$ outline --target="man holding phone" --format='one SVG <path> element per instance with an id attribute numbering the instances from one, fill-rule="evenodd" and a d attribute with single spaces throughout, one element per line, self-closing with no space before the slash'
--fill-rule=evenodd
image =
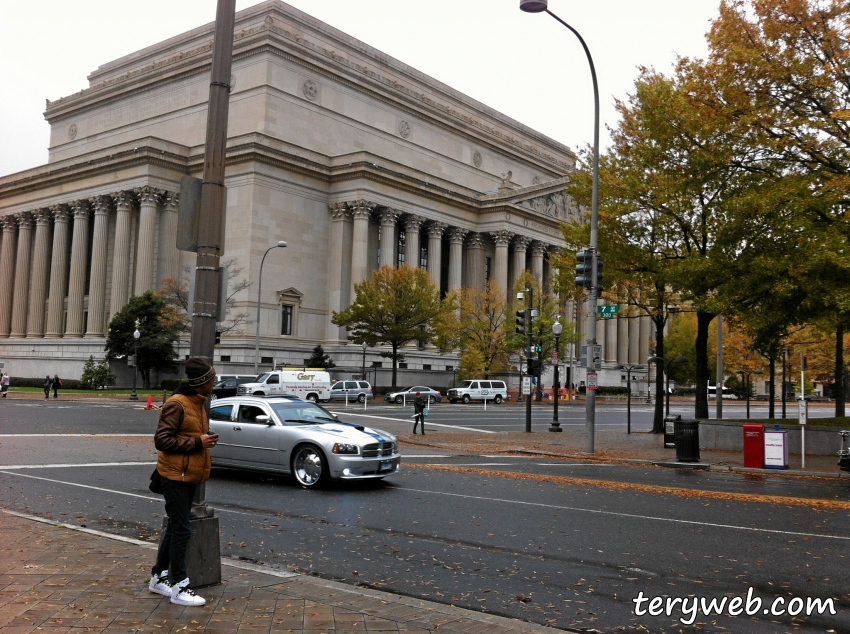
<path id="1" fill-rule="evenodd" d="M 154 439 L 158 455 L 157 470 L 164 480 L 165 507 L 169 522 L 161 541 L 149 585 L 149 591 L 170 597 L 171 603 L 187 606 L 203 606 L 207 602 L 188 587 L 190 583 L 185 565 L 187 547 L 191 532 L 190 517 L 196 486 L 207 481 L 210 473 L 210 448 L 216 446 L 218 435 L 209 433 L 209 422 L 205 408 L 205 401 L 215 385 L 216 372 L 210 364 L 198 357 L 186 360 L 187 383 L 181 385 L 162 407 Z"/>

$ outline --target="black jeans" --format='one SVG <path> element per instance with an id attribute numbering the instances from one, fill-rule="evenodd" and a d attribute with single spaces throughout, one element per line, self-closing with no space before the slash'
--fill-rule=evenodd
<path id="1" fill-rule="evenodd" d="M 188 542 L 191 535 L 190 514 L 196 486 L 192 483 L 186 483 L 164 479 L 164 487 L 165 507 L 168 518 L 168 524 L 159 546 L 156 563 L 152 569 L 152 574 L 159 575 L 162 571 L 170 569 L 170 582 L 175 584 L 187 578 L 185 562 Z"/>

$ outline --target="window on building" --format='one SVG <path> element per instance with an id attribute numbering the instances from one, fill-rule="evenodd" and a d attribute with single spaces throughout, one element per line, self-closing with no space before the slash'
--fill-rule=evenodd
<path id="1" fill-rule="evenodd" d="M 399 363 L 398 366 L 399 369 L 406 369 L 408 368 L 408 364 L 406 363 Z"/>
<path id="2" fill-rule="evenodd" d="M 231 356 L 229 355 L 222 355 L 221 357 L 221 361 L 224 362 L 230 362 L 231 360 Z"/>
<path id="3" fill-rule="evenodd" d="M 289 305 L 281 305 L 281 335 L 292 335 L 293 306 Z"/>
<path id="4" fill-rule="evenodd" d="M 486 256 L 485 261 L 485 281 L 489 281 L 491 276 L 491 258 Z"/>
<path id="5" fill-rule="evenodd" d="M 382 368 L 383 366 L 382 362 L 380 361 L 373 361 L 371 367 L 376 368 Z"/>
<path id="6" fill-rule="evenodd" d="M 426 246 L 422 246 L 420 249 L 420 258 L 419 267 L 423 269 L 427 269 L 428 263 L 428 251 Z"/>
<path id="7" fill-rule="evenodd" d="M 446 370 L 450 372 L 454 370 L 454 367 L 452 366 L 446 366 Z"/>
<path id="8" fill-rule="evenodd" d="M 273 357 L 261 357 L 261 363 L 264 364 L 272 364 L 273 362 Z"/>
<path id="9" fill-rule="evenodd" d="M 423 370 L 431 370 L 432 368 L 433 367 L 429 364 L 424 364 L 423 366 Z"/>
<path id="10" fill-rule="evenodd" d="M 398 250 L 397 265 L 400 269 L 400 267 L 405 264 L 406 238 L 406 234 L 404 229 L 400 229 L 398 237 Z"/>

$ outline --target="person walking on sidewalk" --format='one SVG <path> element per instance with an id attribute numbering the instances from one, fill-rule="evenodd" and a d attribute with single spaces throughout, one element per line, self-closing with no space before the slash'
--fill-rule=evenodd
<path id="1" fill-rule="evenodd" d="M 58 397 L 58 389 L 62 386 L 62 382 L 58 375 L 59 374 L 54 374 L 52 381 L 53 396 L 56 398 Z"/>
<path id="2" fill-rule="evenodd" d="M 210 448 L 215 446 L 219 435 L 209 433 L 209 423 L 204 404 L 215 385 L 216 371 L 204 359 L 192 358 L 186 361 L 187 382 L 181 385 L 162 407 L 154 440 L 158 455 L 157 470 L 163 479 L 165 506 L 168 522 L 159 547 L 156 562 L 151 571 L 149 591 L 170 597 L 171 603 L 186 606 L 203 606 L 207 602 L 191 590 L 185 562 L 188 543 L 191 533 L 190 514 L 196 486 L 207 481 L 210 473 Z"/>
<path id="3" fill-rule="evenodd" d="M 414 403 L 414 423 L 413 434 L 416 434 L 417 425 L 421 422 L 421 434 L 425 436 L 424 417 L 425 419 L 424 410 L 426 409 L 428 402 L 421 397 L 421 393 L 417 391 Z"/>
<path id="4" fill-rule="evenodd" d="M 50 391 L 52 383 L 52 378 L 48 375 L 46 375 L 46 378 L 43 384 L 43 388 L 45 396 L 45 399 L 49 399 L 50 395 Z"/>
<path id="5" fill-rule="evenodd" d="M 7 397 L 7 394 L 10 383 L 10 379 L 8 373 L 4 372 L 0 381 L 0 391 L 2 391 L 2 397 L 5 398 Z"/>

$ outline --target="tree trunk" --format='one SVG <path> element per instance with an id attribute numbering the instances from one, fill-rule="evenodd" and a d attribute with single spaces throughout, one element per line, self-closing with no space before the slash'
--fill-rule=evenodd
<path id="1" fill-rule="evenodd" d="M 769 380 L 770 384 L 769 399 L 769 406 L 768 419 L 775 419 L 775 376 L 776 374 L 775 369 L 776 359 L 774 353 L 769 360 Z"/>
<path id="2" fill-rule="evenodd" d="M 398 353 L 398 343 L 392 343 L 392 390 L 397 390 L 397 375 Z"/>
<path id="3" fill-rule="evenodd" d="M 835 378 L 834 386 L 835 410 L 835 417 L 845 417 L 844 376 L 843 346 L 844 326 L 840 322 L 837 327 L 836 335 L 835 356 L 835 366 L 834 370 Z"/>
<path id="4" fill-rule="evenodd" d="M 664 363 L 656 363 L 656 399 L 653 423 L 652 432 L 656 434 L 664 433 L 664 406 L 665 400 L 664 377 Z M 652 318 L 656 328 L 656 342 L 655 357 L 664 358 L 664 328 L 665 320 L 664 315 Z"/>
<path id="5" fill-rule="evenodd" d="M 701 312 L 697 312 L 697 332 L 695 352 L 696 364 L 696 380 L 695 413 L 697 419 L 709 419 L 708 394 L 709 369 L 708 364 L 708 341 L 709 325 L 716 314 Z"/>

